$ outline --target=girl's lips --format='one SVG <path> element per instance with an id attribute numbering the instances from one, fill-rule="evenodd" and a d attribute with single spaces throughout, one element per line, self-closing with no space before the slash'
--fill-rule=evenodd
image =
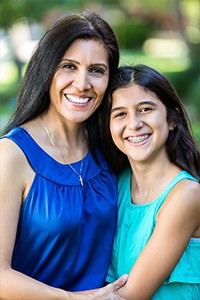
<path id="1" fill-rule="evenodd" d="M 69 101 L 73 103 L 82 104 L 84 104 L 88 102 L 93 98 L 89 97 L 80 97 L 67 94 L 65 94 L 65 96 L 67 99 Z"/>
<path id="2" fill-rule="evenodd" d="M 150 135 L 151 134 L 143 134 L 145 135 L 130 136 L 126 138 L 129 142 L 137 144 L 142 142 L 148 139 Z"/>

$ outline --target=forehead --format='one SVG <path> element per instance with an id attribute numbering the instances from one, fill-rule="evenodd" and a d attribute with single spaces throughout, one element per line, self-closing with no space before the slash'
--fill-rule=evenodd
<path id="1" fill-rule="evenodd" d="M 66 58 L 71 58 L 71 57 L 77 60 L 79 60 L 78 58 L 88 57 L 88 55 L 92 61 L 93 57 L 95 59 L 97 59 L 98 56 L 100 60 L 102 59 L 108 61 L 108 52 L 105 47 L 104 43 L 98 40 L 92 39 L 77 39 L 72 43 L 66 51 L 63 56 L 63 58 L 68 57 Z"/>
<path id="2" fill-rule="evenodd" d="M 137 103 L 143 101 L 152 100 L 158 103 L 162 103 L 158 96 L 153 92 L 149 90 L 144 87 L 137 84 L 133 82 L 133 83 L 130 84 L 126 86 L 120 88 L 114 91 L 112 95 L 112 103 L 118 102 L 122 102 L 124 103 L 129 102 L 133 102 Z"/>

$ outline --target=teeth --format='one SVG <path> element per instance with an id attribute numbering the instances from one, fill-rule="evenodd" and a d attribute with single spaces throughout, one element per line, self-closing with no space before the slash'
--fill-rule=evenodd
<path id="1" fill-rule="evenodd" d="M 70 95 L 66 95 L 66 96 L 71 102 L 78 103 L 86 103 L 91 99 L 87 97 L 88 98 L 81 98 Z"/>
<path id="2" fill-rule="evenodd" d="M 147 139 L 148 137 L 148 135 L 142 135 L 144 136 L 134 137 L 129 137 L 128 140 L 129 141 L 133 143 L 139 143 Z"/>

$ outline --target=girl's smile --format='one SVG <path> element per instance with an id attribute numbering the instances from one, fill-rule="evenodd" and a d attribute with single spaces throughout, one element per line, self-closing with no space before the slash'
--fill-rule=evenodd
<path id="1" fill-rule="evenodd" d="M 148 159 L 156 152 L 161 150 L 165 152 L 165 144 L 169 131 L 169 126 L 167 120 L 166 108 L 154 93 L 153 93 L 134 83 L 124 88 L 120 88 L 114 91 L 112 97 L 112 105 L 110 119 L 110 129 L 113 140 L 119 149 L 127 155 L 130 160 L 141 161 Z"/>

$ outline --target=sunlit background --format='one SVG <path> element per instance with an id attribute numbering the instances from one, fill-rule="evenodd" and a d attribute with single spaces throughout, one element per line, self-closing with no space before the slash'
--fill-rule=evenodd
<path id="1" fill-rule="evenodd" d="M 89 8 L 100 14 L 112 27 L 118 39 L 121 51 L 121 55 L 120 64 L 129 64 L 144 63 L 157 69 L 166 75 L 175 87 L 184 104 L 192 122 L 192 127 L 196 138 L 200 146 L 200 0 L 194 0 L 92 0 L 18 0 L 0 0 L 0 131 L 1 131 L 12 111 L 15 104 L 20 83 L 23 76 L 26 65 L 38 41 L 47 29 L 59 18 L 70 12 L 74 12 Z"/>

